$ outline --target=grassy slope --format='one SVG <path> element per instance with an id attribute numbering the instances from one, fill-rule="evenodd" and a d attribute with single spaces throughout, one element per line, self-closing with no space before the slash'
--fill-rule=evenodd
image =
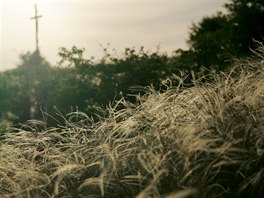
<path id="1" fill-rule="evenodd" d="M 230 75 L 214 76 L 215 82 L 205 85 L 199 85 L 199 80 L 196 87 L 180 91 L 178 87 L 170 87 L 163 94 L 149 89 L 148 97 L 140 98 L 141 104 L 137 106 L 130 104 L 123 100 L 119 101 L 116 107 L 109 108 L 108 117 L 97 124 L 80 112 L 68 114 L 64 124 L 57 128 L 45 128 L 45 123 L 30 120 L 25 127 L 9 129 L 0 148 L 0 197 L 137 197 L 172 197 L 176 198 L 193 197 L 263 197 L 264 192 L 264 85 L 263 56 L 264 48 L 260 48 L 259 58 L 255 58 L 247 62 L 240 62 Z M 116 110 L 119 105 L 126 106 L 124 110 Z"/>

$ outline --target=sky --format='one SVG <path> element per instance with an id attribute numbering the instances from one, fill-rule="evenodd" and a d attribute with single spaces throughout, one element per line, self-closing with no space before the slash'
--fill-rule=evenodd
<path id="1" fill-rule="evenodd" d="M 74 46 L 81 48 L 85 48 L 85 58 L 95 57 L 98 61 L 103 55 L 103 48 L 108 46 L 110 52 L 121 54 L 125 48 L 133 48 L 138 49 L 142 46 L 149 51 L 156 51 L 158 46 L 161 51 L 169 54 L 173 51 L 179 49 L 188 49 L 187 43 L 186 43 L 192 24 L 199 22 L 204 16 L 211 16 L 218 11 L 224 11 L 223 5 L 229 0 L 0 0 L 0 28 L 0 71 L 16 68 L 20 62 L 19 55 L 28 52 L 33 52 L 35 49 L 35 21 L 29 19 L 35 15 L 34 5 L 37 1 L 38 7 L 38 14 L 43 16 L 39 20 L 39 48 L 41 55 L 54 65 L 59 61 L 58 53 L 60 47 L 70 48 Z"/>

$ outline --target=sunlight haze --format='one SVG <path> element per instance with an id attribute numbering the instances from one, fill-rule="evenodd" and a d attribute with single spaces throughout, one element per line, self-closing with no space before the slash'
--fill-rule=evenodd
<path id="1" fill-rule="evenodd" d="M 85 56 L 89 59 L 92 55 L 98 59 L 102 57 L 102 46 L 106 47 L 109 42 L 110 44 L 109 50 L 114 49 L 121 53 L 126 47 L 139 49 L 141 45 L 147 50 L 154 50 L 159 46 L 162 51 L 169 53 L 180 48 L 186 49 L 189 29 L 193 22 L 197 22 L 205 16 L 209 16 L 219 11 L 223 10 L 223 6 L 228 0 L 193 0 L 182 1 L 178 0 L 156 1 L 138 1 L 132 0 L 106 1 L 75 1 L 69 0 L 65 1 L 59 0 L 54 1 L 50 0 L 44 1 L 25 0 L 17 1 L 7 0 L 5 1 L 1 0 L 1 34 L 0 43 L 1 62 L 0 71 L 15 68 L 19 62 L 19 54 L 35 51 L 35 21 L 29 19 L 35 15 L 34 6 L 35 2 L 38 2 L 38 15 L 43 15 L 39 20 L 39 48 L 42 55 L 53 65 L 59 60 L 57 54 L 60 47 L 70 48 L 74 45 L 81 48 L 85 48 L 86 52 Z"/>

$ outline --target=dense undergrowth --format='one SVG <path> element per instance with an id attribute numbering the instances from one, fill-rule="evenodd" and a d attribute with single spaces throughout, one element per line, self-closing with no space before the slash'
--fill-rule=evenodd
<path id="1" fill-rule="evenodd" d="M 138 96 L 139 105 L 134 105 L 125 101 L 121 100 L 107 110 L 108 118 L 101 118 L 101 122 L 95 122 L 85 114 L 80 112 L 75 112 L 65 116 L 65 123 L 59 125 L 55 128 L 47 128 L 46 123 L 39 121 L 28 121 L 25 125 L 7 129 L 0 146 L 0 197 L 136 197 L 140 198 L 151 197 L 168 197 L 172 198 L 195 197 L 264 197 L 264 67 L 263 48 L 260 48 L 255 58 L 248 61 L 240 61 L 229 74 L 213 75 L 214 81 L 206 84 L 200 82 L 204 80 L 195 80 L 196 87 L 185 89 L 180 84 L 177 88 L 170 86 L 170 80 L 166 81 L 168 89 L 162 93 L 149 89 L 146 95 L 142 97 Z"/>

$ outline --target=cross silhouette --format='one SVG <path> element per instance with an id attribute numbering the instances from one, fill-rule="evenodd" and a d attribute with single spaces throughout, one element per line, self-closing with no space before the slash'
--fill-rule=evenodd
<path id="1" fill-rule="evenodd" d="M 36 30 L 36 52 L 39 52 L 38 41 L 38 19 L 42 17 L 42 15 L 38 15 L 37 8 L 37 4 L 35 4 L 35 16 L 30 18 L 33 20 L 35 20 Z"/>

